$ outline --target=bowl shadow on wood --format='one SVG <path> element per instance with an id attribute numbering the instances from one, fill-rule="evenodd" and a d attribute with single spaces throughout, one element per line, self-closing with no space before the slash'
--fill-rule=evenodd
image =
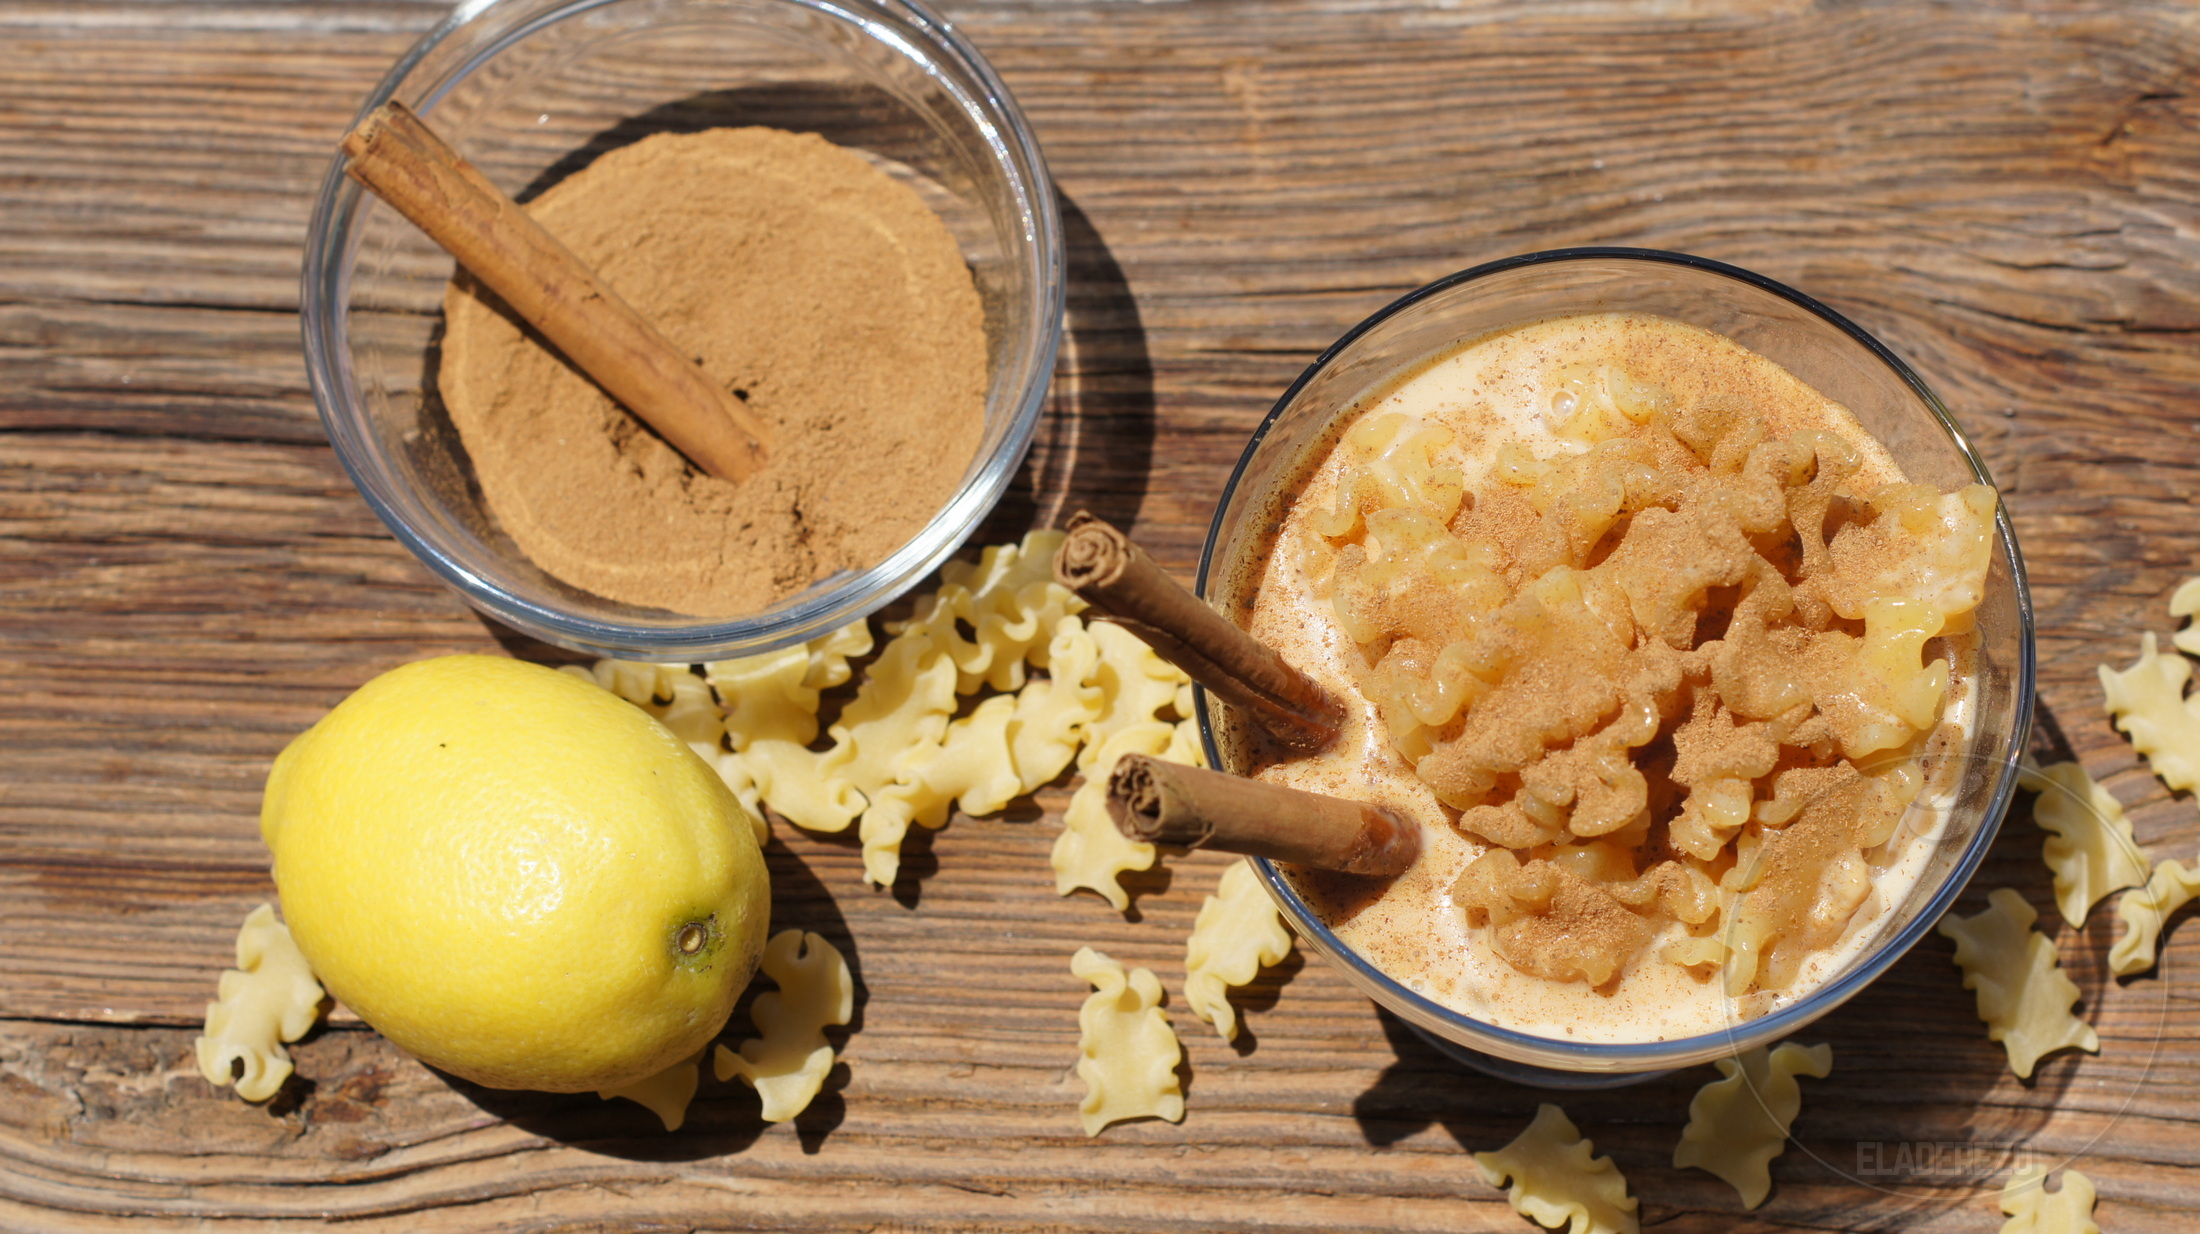
<path id="1" fill-rule="evenodd" d="M 484 1111 L 532 1134 L 602 1155 L 636 1161 L 688 1161 L 739 1154 L 772 1129 L 761 1117 L 758 1095 L 738 1077 L 718 1082 L 711 1069 L 717 1047 L 733 1050 L 755 1032 L 749 1010 L 758 994 L 774 985 L 760 972 L 741 998 L 725 1028 L 703 1056 L 701 1082 L 681 1129 L 667 1133 L 655 1114 L 628 1099 L 604 1100 L 591 1093 L 565 1094 L 489 1089 L 438 1071 L 454 1090 Z M 855 991 L 850 1024 L 825 1030 L 837 1053 L 863 1028 L 868 992 L 852 933 L 829 892 L 798 856 L 776 839 L 764 850 L 772 883 L 772 933 L 795 927 L 824 936 L 847 960 Z M 817 1098 L 790 1124 L 805 1154 L 816 1154 L 847 1114 L 842 1092 L 851 1078 L 847 1064 L 836 1062 Z"/>
<path id="2" fill-rule="evenodd" d="M 1934 930 L 1859 995 L 1793 1037 L 1800 1044 L 1832 1043 L 1833 1071 L 1826 1080 L 1802 1079 L 1803 1104 L 1792 1142 L 1772 1166 L 1775 1190 L 1756 1216 L 1828 1217 L 1860 1209 L 1858 1188 L 1868 1189 L 1874 1214 L 1918 1214 L 1972 1207 L 1999 1190 L 2011 1167 L 2026 1157 L 2058 1169 L 2064 1155 L 2030 1148 L 2093 1055 L 2066 1049 L 2042 1058 L 2028 1080 L 2013 1076 L 2003 1046 L 1989 1040 L 1948 940 Z M 1524 1129 L 1540 1102 L 1560 1104 L 1601 1154 L 1611 1155 L 1644 1205 L 1645 1224 L 1678 1211 L 1744 1213 L 1734 1189 L 1702 1170 L 1674 1170 L 1671 1159 L 1697 1089 L 1721 1076 L 1707 1064 L 1631 1087 L 1584 1093 L 1549 1093 L 1480 1075 L 1445 1057 L 1398 1018 L 1378 1008 L 1377 1018 L 1395 1058 L 1353 1105 L 1367 1143 L 1388 1148 L 1438 1125 L 1468 1152 L 1500 1148 Z M 2013 886 L 2041 913 L 2038 928 L 2053 938 L 2068 930 L 2054 908 L 2051 873 L 2040 858 L 2041 831 L 2031 823 L 2031 797 L 2022 795 L 1954 911 L 1967 916 L 1983 910 L 1992 888 Z M 2081 991 L 2075 1014 L 2100 1028 L 2102 1001 L 2114 984 L 2105 963 L 2114 920 L 2105 903 L 2093 909 L 2079 940 L 2061 939 L 2063 970 Z M 2041 763 L 2070 757 L 2070 746 L 2044 704 L 2036 713 L 2031 752 Z M 2124 1053 L 2140 1043 L 2103 1037 L 2104 1049 Z"/>
<path id="3" fill-rule="evenodd" d="M 1127 529 L 1135 520 L 1149 485 L 1156 426 L 1154 374 L 1138 304 L 1114 255 L 1081 208 L 1065 194 L 1057 193 L 1064 242 L 1066 307 L 1062 343 L 1049 396 L 1024 464 L 997 506 L 972 537 L 972 543 L 987 544 L 1019 538 L 1027 529 L 1059 526 L 1081 508 Z"/>

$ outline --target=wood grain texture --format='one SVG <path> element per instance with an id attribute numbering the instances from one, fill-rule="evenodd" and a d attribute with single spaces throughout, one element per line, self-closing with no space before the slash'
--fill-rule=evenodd
<path id="1" fill-rule="evenodd" d="M 0 4 L 0 544 L 0 1230 L 274 1229 L 334 1218 L 370 1230 L 1525 1230 L 1465 1155 L 1509 1140 L 1543 1096 L 1451 1065 L 1310 956 L 1269 971 L 1243 1002 L 1249 1038 L 1232 1050 L 1170 1003 L 1187 1050 L 1188 1120 L 1076 1133 L 1074 948 L 1090 942 L 1182 988 L 1182 938 L 1221 863 L 1199 855 L 1139 884 L 1135 920 L 1051 892 L 1045 856 L 1070 786 L 914 841 L 893 894 L 867 891 L 853 847 L 783 829 L 772 854 L 779 919 L 822 931 L 852 955 L 862 995 L 828 1099 L 792 1128 L 762 1125 L 746 1088 L 707 1083 L 688 1130 L 666 1137 L 637 1106 L 478 1090 L 427 1071 L 357 1025 L 334 1024 L 298 1047 L 301 1085 L 265 1110 L 206 1087 L 189 1063 L 191 1033 L 244 912 L 272 892 L 255 826 L 259 784 L 280 745 L 373 673 L 439 651 L 556 655 L 475 618 L 381 529 L 322 442 L 297 347 L 298 268 L 311 197 L 360 98 L 443 7 L 425 3 Z M 2177 4 L 1408 3 L 1063 3 L 949 4 L 1028 111 L 1065 197 L 1071 327 L 1038 462 L 984 534 L 999 540 L 1088 502 L 1185 574 L 1247 431 L 1318 351 L 1389 298 L 1456 268 L 1530 249 L 1597 242 L 1683 249 L 1753 268 L 1834 304 L 1916 363 L 1981 445 L 2016 516 L 2039 619 L 2042 753 L 2078 757 L 2124 801 L 2155 855 L 2191 857 L 2200 835 L 2192 800 L 2165 792 L 2102 717 L 2093 665 L 2128 662 L 2177 580 L 2199 571 L 2200 16 Z M 1663 1230 L 1989 1230 L 2009 1145 L 2095 1178 L 2106 1230 L 2200 1230 L 2200 1015 L 2187 989 L 2200 933 L 2176 923 L 2160 973 L 2118 983 L 2105 972 L 2111 917 L 2058 935 L 2103 1051 L 2048 1059 L 2031 1084 L 2010 1078 L 1937 936 L 1803 1038 L 1835 1043 L 1763 1210 L 1743 1216 L 1723 1183 L 1669 1164 L 1701 1068 L 1633 1089 L 1563 1099 Z M 2056 925 L 2036 831 L 2020 805 L 1963 904 L 2015 885 Z"/>

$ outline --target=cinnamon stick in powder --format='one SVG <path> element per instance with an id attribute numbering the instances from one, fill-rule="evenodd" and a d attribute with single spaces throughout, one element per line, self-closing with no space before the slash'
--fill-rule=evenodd
<path id="1" fill-rule="evenodd" d="M 1227 703 L 1249 714 L 1267 732 L 1294 751 L 1314 752 L 1335 740 L 1345 712 L 1322 688 L 1173 579 L 1118 529 L 1082 510 L 1067 525 L 1068 536 L 1053 562 L 1056 580 L 1078 594 L 1101 616 L 1120 624 Z"/>
<path id="2" fill-rule="evenodd" d="M 348 173 L 424 231 L 616 400 L 642 419 L 699 468 L 724 480 L 743 481 L 765 464 L 766 430 L 729 392 L 719 386 L 557 239 L 443 141 L 412 110 L 393 100 L 371 113 L 343 141 Z"/>
<path id="3" fill-rule="evenodd" d="M 1395 875 L 1410 866 L 1420 851 L 1419 832 L 1411 822 L 1380 806 L 1336 798 L 1139 755 L 1120 758 L 1109 780 L 1106 802 L 1109 814 L 1123 835 L 1146 842 L 1209 848 L 1355 874 Z"/>

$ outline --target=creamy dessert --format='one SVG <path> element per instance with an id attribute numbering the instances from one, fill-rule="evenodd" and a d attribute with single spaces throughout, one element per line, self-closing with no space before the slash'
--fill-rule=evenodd
<path id="1" fill-rule="evenodd" d="M 1407 987 L 1479 1020 L 1539 1036 L 1597 1042 L 1657 1041 L 1704 1033 L 1795 999 L 1841 967 L 1918 878 L 1945 813 L 1935 805 L 1935 755 L 1958 744 L 1972 690 L 1971 614 L 1983 594 L 1997 497 L 1980 484 L 1950 494 L 1912 483 L 1848 411 L 1763 357 L 1700 327 L 1637 313 L 1542 320 L 1475 340 L 1372 391 L 1339 417 L 1328 447 L 1281 515 L 1254 585 L 1249 629 L 1349 704 L 1353 714 L 1335 746 L 1317 757 L 1266 756 L 1262 779 L 1392 806 L 1421 823 L 1425 853 L 1408 873 L 1383 883 L 1297 870 L 1293 881 L 1340 938 Z"/>

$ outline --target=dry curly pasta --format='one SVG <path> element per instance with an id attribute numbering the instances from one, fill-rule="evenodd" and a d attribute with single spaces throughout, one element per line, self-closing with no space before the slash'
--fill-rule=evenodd
<path id="1" fill-rule="evenodd" d="M 2060 968 L 2055 943 L 2031 928 L 2038 915 L 2018 892 L 2006 887 L 1991 892 L 1988 910 L 1967 919 L 1951 913 L 1938 924 L 1938 932 L 1956 942 L 1955 961 L 1964 972 L 1964 987 L 1976 991 L 1979 1017 L 1987 1024 L 1989 1039 L 2004 1044 L 2012 1070 L 2020 1077 L 2029 1077 L 2040 1057 L 2068 1046 L 2095 1052 L 2099 1047 L 2096 1031 L 2069 1011 L 2081 993 Z"/>
<path id="2" fill-rule="evenodd" d="M 2185 580 L 2173 593 L 2169 605 L 2169 613 L 2176 618 L 2192 618 L 2200 615 L 2200 577 Z M 2200 620 L 2189 624 L 2172 636 L 2172 643 L 2178 649 L 2189 654 L 2200 655 Z"/>
<path id="3" fill-rule="evenodd" d="M 2102 1234 L 2091 1216 L 2096 1200 L 2095 1188 L 2088 1177 L 2074 1169 L 2064 1169 L 2059 1190 L 2051 1193 L 2045 1189 L 2046 1171 L 2040 1166 L 2030 1165 L 2016 1171 L 2000 1193 L 2000 1209 L 2007 1218 L 1999 1234 Z"/>
<path id="4" fill-rule="evenodd" d="M 954 561 L 942 567 L 942 585 L 935 594 L 920 599 L 910 620 L 888 626 L 889 633 L 898 635 L 912 629 L 924 629 L 958 665 L 957 693 L 972 694 L 983 684 L 1003 693 L 1019 689 L 1026 681 L 1026 667 L 1048 668 L 1049 642 L 1061 617 L 1083 611 L 1084 602 L 1052 580 L 1052 558 L 1065 537 L 1063 532 L 1041 530 L 1028 533 L 1019 544 L 987 547 L 977 563 Z M 956 628 L 958 621 L 973 629 L 974 637 L 965 640 Z"/>
<path id="5" fill-rule="evenodd" d="M 1833 1064 L 1830 1044 L 1807 1047 L 1784 1042 L 1773 1049 L 1758 1047 L 1716 1063 L 1724 1078 L 1704 1085 L 1691 1101 L 1690 1119 L 1672 1156 L 1675 1168 L 1700 1167 L 1734 1185 L 1746 1209 L 1755 1209 L 1770 1191 L 1769 1163 L 1781 1154 L 1802 1101 L 1797 1075 L 1826 1078 Z"/>
<path id="6" fill-rule="evenodd" d="M 1197 736 L 1181 729 L 1153 739 L 1160 712 L 1188 715 L 1187 678 L 1134 637 L 1114 625 L 1089 627 L 1077 616 L 1085 603 L 1051 579 L 1051 560 L 1063 533 L 1035 530 L 1017 544 L 988 547 L 977 562 L 950 562 L 938 591 L 918 598 L 908 620 L 888 624 L 889 638 L 829 733 L 830 747 L 817 750 L 819 692 L 850 679 L 849 659 L 873 650 L 869 627 L 861 621 L 800 647 L 707 665 L 700 680 L 684 667 L 602 660 L 591 668 L 568 667 L 652 712 L 701 754 L 756 817 L 760 844 L 770 838 L 760 813 L 766 805 L 805 830 L 837 833 L 859 819 L 866 879 L 883 886 L 898 877 L 900 847 L 911 825 L 944 826 L 951 801 L 973 814 L 991 812 L 1053 780 L 1076 759 L 1088 770 L 1113 740 L 1136 729 L 1140 750 L 1197 762 Z M 961 697 L 985 689 L 1015 692 L 988 698 L 958 718 Z M 1075 815 L 1089 824 L 1096 802 L 1087 802 Z"/>
<path id="7" fill-rule="evenodd" d="M 998 694 L 981 702 L 971 714 L 951 722 L 938 745 L 918 750 L 896 780 L 871 792 L 860 825 L 866 879 L 879 887 L 891 886 L 898 875 L 900 847 L 912 820 L 934 830 L 946 824 L 949 804 L 958 800 L 966 814 L 977 815 L 997 811 L 1025 789 L 1010 756 L 1009 728 L 1017 711 L 1017 698 Z"/>
<path id="8" fill-rule="evenodd" d="M 598 1091 L 599 1097 L 606 1100 L 621 1098 L 633 1101 L 643 1106 L 659 1117 L 666 1131 L 677 1131 L 684 1123 L 687 1111 L 699 1087 L 702 1053 L 698 1053 L 658 1073 L 622 1086 Z"/>
<path id="9" fill-rule="evenodd" d="M 1161 1008 L 1162 988 L 1149 968 L 1129 970 L 1096 949 L 1083 947 L 1072 957 L 1072 973 L 1096 987 L 1080 1008 L 1080 1058 L 1076 1071 L 1088 1090 L 1079 1107 L 1088 1136 L 1094 1136 L 1114 1121 L 1151 1116 L 1174 1122 L 1183 1119 L 1184 1105 L 1177 1069 L 1182 1049 Z"/>
<path id="10" fill-rule="evenodd" d="M 1531 1125 L 1503 1149 L 1473 1154 L 1484 1179 L 1493 1187 L 1504 1187 L 1511 1180 L 1507 1195 L 1513 1209 L 1532 1221 L 1555 1230 L 1563 1226 L 1570 1234 L 1639 1234 L 1638 1201 L 1627 1193 L 1626 1181 L 1608 1157 L 1594 1157 L 1594 1144 L 1583 1137 L 1557 1105 L 1541 1104 Z"/>
<path id="11" fill-rule="evenodd" d="M 1029 680 L 1016 694 L 1015 714 L 1010 722 L 1010 759 L 1020 779 L 1023 792 L 1031 792 L 1055 779 L 1072 763 L 1087 738 L 1089 727 L 1103 715 L 1104 691 L 1096 679 L 1100 652 L 1092 633 L 1077 616 L 1059 617 L 1048 650 L 1048 677 Z"/>
<path id="12" fill-rule="evenodd" d="M 763 1036 L 742 1041 L 738 1055 L 721 1044 L 714 1053 L 714 1073 L 721 1082 L 737 1074 L 757 1090 L 762 1102 L 764 1120 L 782 1123 L 796 1118 L 816 1097 L 832 1067 L 835 1054 L 823 1030 L 828 1025 L 847 1025 L 853 1014 L 854 983 L 843 955 L 819 934 L 792 929 L 775 934 L 766 944 L 761 966 L 780 988 L 757 996 L 750 1015 Z"/>
<path id="13" fill-rule="evenodd" d="M 1810 956 L 1837 943 L 1871 892 L 1870 853 L 1891 838 L 1923 782 L 1914 755 L 1939 727 L 1953 660 L 1934 640 L 1968 637 L 1992 556 L 1997 494 L 1981 485 L 1946 493 L 1915 484 L 1851 485 L 1865 470 L 1857 447 L 1833 432 L 1805 428 L 1776 437 L 1757 411 L 1713 401 L 1686 406 L 1613 364 L 1579 364 L 1542 375 L 1555 434 L 1587 448 L 1545 460 L 1509 442 L 1466 502 L 1448 427 L 1395 412 L 1372 413 L 1347 430 L 1331 458 L 1336 504 L 1307 518 L 1300 567 L 1361 655 L 1353 667 L 1393 746 L 1465 830 L 1491 846 L 1457 883 L 1455 899 L 1501 957 L 1530 975 L 1602 986 L 1676 925 L 1691 936 L 1662 954 L 1688 966 L 1722 965 L 1729 994 L 1788 989 Z M 1745 837 L 1762 857 L 1746 872 L 1739 855 Z"/>
<path id="14" fill-rule="evenodd" d="M 738 795 L 759 816 L 764 802 L 797 824 L 822 831 L 833 820 L 844 820 L 860 812 L 863 803 L 850 786 L 819 772 L 825 755 L 807 748 L 817 737 L 820 692 L 850 679 L 849 658 L 869 654 L 874 645 L 867 623 L 860 621 L 798 647 L 705 665 L 705 676 L 721 699 L 730 749 L 709 760 Z"/>
<path id="15" fill-rule="evenodd" d="M 2145 883 L 2149 872 L 2145 853 L 2138 845 L 2120 802 L 2074 762 L 2058 762 L 2040 768 L 2027 761 L 2019 767 L 2019 786 L 2039 794 L 2034 806 L 2034 821 L 2052 834 L 2043 844 L 2043 859 L 2053 872 L 2056 900 L 2063 919 L 2074 926 L 2082 925 L 2093 906 L 2111 892 Z"/>
<path id="16" fill-rule="evenodd" d="M 1101 691 L 1101 711 L 1086 725 L 1085 744 L 1078 758 L 1079 769 L 1090 774 L 1108 743 L 1119 731 L 1153 722 L 1165 711 L 1174 709 L 1181 688 L 1188 685 L 1188 679 L 1179 668 L 1160 657 L 1144 642 L 1114 623 L 1094 622 L 1087 626 L 1098 653 L 1092 681 Z M 1186 710 L 1178 718 L 1189 718 Z"/>
<path id="17" fill-rule="evenodd" d="M 2119 976 L 2139 973 L 2156 965 L 2160 934 L 2169 917 L 2196 897 L 2200 897 L 2200 862 L 2190 868 L 2176 860 L 2165 860 L 2157 864 L 2142 888 L 2127 892 L 2119 900 L 2116 911 L 2125 928 L 2111 948 L 2108 967 Z"/>
<path id="18" fill-rule="evenodd" d="M 234 1083 L 239 1095 L 253 1102 L 272 1098 L 294 1069 L 283 1043 L 296 1041 L 312 1027 L 325 994 L 285 926 L 276 919 L 272 905 L 262 904 L 247 915 L 236 940 L 237 968 L 221 973 L 216 1000 L 207 1004 L 205 1032 L 195 1040 L 195 1054 L 202 1075 L 216 1087 Z"/>
<path id="19" fill-rule="evenodd" d="M 1263 966 L 1279 964 L 1289 953 L 1293 940 L 1249 861 L 1240 859 L 1225 869 L 1215 893 L 1204 900 L 1187 943 L 1185 994 L 1187 1004 L 1196 1015 L 1214 1025 L 1224 1042 L 1236 1039 L 1238 1018 L 1226 995 L 1229 987 L 1248 984 Z"/>
<path id="20" fill-rule="evenodd" d="M 1129 753 L 1144 754 L 1196 766 L 1205 764 L 1192 718 L 1189 679 L 1138 638 L 1112 623 L 1096 622 L 1085 627 L 1095 653 L 1090 679 L 1097 692 L 1097 710 L 1084 725 L 1077 763 L 1085 778 L 1064 813 L 1064 829 L 1050 854 L 1059 894 L 1066 895 L 1081 887 L 1097 891 L 1120 911 L 1128 908 L 1128 896 L 1118 882 L 1121 873 L 1152 868 L 1155 846 L 1123 837 L 1105 809 L 1106 782 L 1117 761 Z M 1176 720 L 1159 718 L 1174 713 Z"/>
<path id="21" fill-rule="evenodd" d="M 2173 790 L 2200 788 L 2200 694 L 2188 699 L 2183 695 L 2192 667 L 2181 655 L 2160 655 L 2153 632 L 2143 633 L 2140 657 L 2131 668 L 2118 672 L 2103 664 L 2098 669 L 2107 707 L 2118 728 L 2129 735 L 2132 746 L 2147 759 L 2154 773 Z"/>
<path id="22" fill-rule="evenodd" d="M 1130 898 L 1119 882 L 1120 874 L 1152 868 L 1157 851 L 1154 845 L 1124 837 L 1106 811 L 1106 782 L 1117 761 L 1127 754 L 1166 755 L 1175 736 L 1175 727 L 1167 722 L 1154 721 L 1117 731 L 1097 748 L 1094 768 L 1074 793 L 1064 813 L 1064 827 L 1050 853 L 1058 894 L 1067 896 L 1081 887 L 1099 892 L 1118 911 L 1128 910 Z"/>
<path id="23" fill-rule="evenodd" d="M 710 760 L 745 803 L 766 804 L 805 830 L 837 833 L 861 818 L 867 880 L 887 885 L 898 875 L 900 843 L 912 821 L 942 826 L 948 802 L 960 798 L 968 812 L 987 812 L 1055 777 L 1073 756 L 1084 727 L 1099 711 L 1100 690 L 1087 681 L 1099 656 L 1075 615 L 1084 603 L 1051 580 L 1051 559 L 1063 533 L 1035 530 L 1019 544 L 988 547 L 977 562 L 950 562 L 939 590 L 918 598 L 909 620 L 888 624 L 889 638 L 830 732 L 830 748 L 816 751 L 818 692 L 849 678 L 848 659 L 871 651 L 869 628 L 861 621 L 801 648 L 707 665 L 707 678 L 722 696 L 731 751 L 719 750 Z M 987 688 L 1018 692 L 1015 699 L 983 702 L 974 714 L 955 720 L 959 697 Z M 1029 679 L 1027 668 L 1058 668 L 1054 678 Z"/>

